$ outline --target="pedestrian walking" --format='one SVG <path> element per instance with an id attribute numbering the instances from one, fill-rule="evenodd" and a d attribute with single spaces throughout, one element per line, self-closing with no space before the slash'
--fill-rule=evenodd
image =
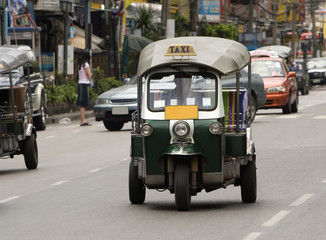
<path id="1" fill-rule="evenodd" d="M 89 63 L 90 61 L 90 56 L 89 52 L 85 52 L 79 57 L 78 64 L 78 71 L 79 75 L 78 86 L 78 90 L 77 107 L 79 107 L 80 115 L 80 126 L 91 126 L 90 122 L 86 122 L 85 115 L 86 108 L 88 107 L 89 103 L 89 88 L 92 76 L 92 75 Z"/>

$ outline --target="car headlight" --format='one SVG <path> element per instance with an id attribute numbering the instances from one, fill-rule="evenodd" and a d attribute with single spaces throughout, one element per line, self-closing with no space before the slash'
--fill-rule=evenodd
<path id="1" fill-rule="evenodd" d="M 223 127 L 221 123 L 219 122 L 215 122 L 211 124 L 209 128 L 209 130 L 212 134 L 217 135 L 221 135 L 223 131 Z"/>
<path id="2" fill-rule="evenodd" d="M 149 136 L 153 133 L 153 129 L 151 125 L 146 123 L 142 125 L 141 128 L 141 132 L 143 136 Z"/>
<path id="3" fill-rule="evenodd" d="M 189 134 L 190 130 L 190 127 L 188 123 L 184 121 L 180 121 L 176 122 L 173 126 L 173 131 L 174 135 L 175 135 L 180 138 L 184 138 L 185 137 Z"/>
<path id="4" fill-rule="evenodd" d="M 279 87 L 272 87 L 267 89 L 267 92 L 286 92 L 286 87 L 282 86 L 277 86 Z"/>
<path id="5" fill-rule="evenodd" d="M 102 98 L 98 98 L 96 102 L 96 104 L 109 104 L 110 102 L 110 100 L 108 99 Z"/>

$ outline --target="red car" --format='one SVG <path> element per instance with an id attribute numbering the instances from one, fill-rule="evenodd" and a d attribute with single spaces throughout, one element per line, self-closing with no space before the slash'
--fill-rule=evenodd
<path id="1" fill-rule="evenodd" d="M 288 114 L 292 112 L 295 113 L 298 111 L 299 95 L 298 91 L 298 87 L 296 79 L 296 73 L 290 71 L 285 59 L 278 56 L 275 52 L 271 51 L 260 51 L 251 51 L 252 63 L 252 73 L 260 74 L 263 80 L 266 93 L 266 103 L 264 107 L 265 109 L 272 108 L 282 108 L 282 113 Z"/>

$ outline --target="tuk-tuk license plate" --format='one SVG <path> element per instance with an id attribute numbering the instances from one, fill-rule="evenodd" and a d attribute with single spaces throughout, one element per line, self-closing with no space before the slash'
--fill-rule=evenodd
<path id="1" fill-rule="evenodd" d="M 129 107 L 115 107 L 113 108 L 112 109 L 112 115 L 127 115 L 129 113 L 128 108 Z"/>

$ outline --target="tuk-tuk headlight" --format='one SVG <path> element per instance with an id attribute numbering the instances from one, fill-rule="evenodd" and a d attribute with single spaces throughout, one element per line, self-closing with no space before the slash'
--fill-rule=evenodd
<path id="1" fill-rule="evenodd" d="M 209 130 L 212 134 L 217 135 L 221 135 L 223 131 L 223 127 L 221 123 L 219 122 L 215 122 L 211 124 L 209 128 Z"/>
<path id="2" fill-rule="evenodd" d="M 149 136 L 153 133 L 153 129 L 151 125 L 146 123 L 144 124 L 143 124 L 141 128 L 141 132 L 143 136 Z"/>
<path id="3" fill-rule="evenodd" d="M 180 138 L 182 138 L 186 137 L 189 133 L 190 131 L 190 127 L 188 123 L 184 121 L 179 121 L 174 124 L 172 130 L 173 128 L 173 131 L 174 135 Z"/>

